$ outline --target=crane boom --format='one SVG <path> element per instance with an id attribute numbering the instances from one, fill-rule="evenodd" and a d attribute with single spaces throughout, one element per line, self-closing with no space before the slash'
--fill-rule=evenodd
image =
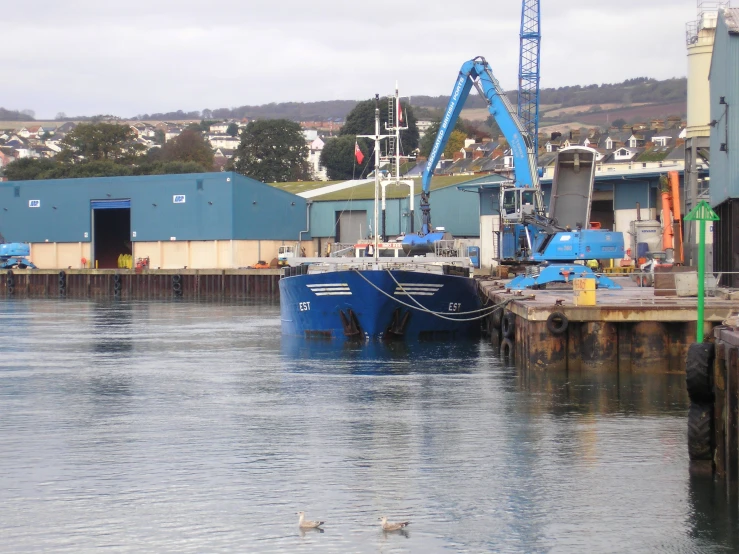
<path id="1" fill-rule="evenodd" d="M 546 214 L 540 186 L 535 143 L 515 112 L 505 93 L 500 86 L 485 58 L 478 56 L 462 65 L 423 174 L 421 202 L 423 225 L 420 236 L 408 235 L 403 239 L 404 251 L 411 252 L 436 240 L 437 235 L 431 226 L 429 198 L 431 178 L 473 84 L 487 103 L 488 109 L 507 141 L 514 161 L 513 185 L 501 185 L 499 210 L 502 244 L 498 260 L 522 264 L 534 264 L 538 266 L 533 273 L 520 274 L 508 286 L 517 289 L 557 282 L 566 284 L 572 274 L 596 280 L 598 287 L 621 288 L 607 277 L 594 274 L 590 268 L 579 263 L 587 259 L 618 259 L 624 257 L 623 237 L 621 233 L 586 228 L 588 221 L 577 222 L 575 229 L 560 226 Z M 573 155 L 573 173 L 581 173 L 581 154 L 578 152 Z M 594 176 L 592 170 L 585 182 L 591 190 Z M 574 185 L 581 184 L 582 178 L 578 176 Z M 564 172 L 566 181 L 570 173 Z"/>
<path id="2" fill-rule="evenodd" d="M 486 100 L 490 114 L 494 117 L 507 141 L 514 161 L 514 187 L 519 188 L 530 188 L 536 191 L 535 210 L 543 210 L 536 161 L 536 150 L 531 137 L 517 117 L 511 103 L 494 76 L 488 63 L 482 55 L 463 63 L 441 122 L 439 131 L 425 167 L 422 180 L 422 190 L 420 206 L 423 218 L 422 235 L 432 232 L 429 201 L 430 193 L 430 185 L 434 172 L 465 102 L 473 85 Z"/>

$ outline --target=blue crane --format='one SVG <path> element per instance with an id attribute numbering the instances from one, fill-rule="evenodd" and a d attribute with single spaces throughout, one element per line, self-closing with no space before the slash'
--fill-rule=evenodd
<path id="1" fill-rule="evenodd" d="M 523 0 L 522 7 L 520 38 L 520 45 L 518 103 L 518 117 L 531 137 L 534 145 L 534 152 L 538 153 L 538 133 L 540 97 L 539 93 L 540 71 L 540 43 L 541 39 L 540 26 L 540 9 L 539 0 Z"/>
<path id="2" fill-rule="evenodd" d="M 522 264 L 533 264 L 544 268 L 533 276 L 526 276 L 511 283 L 512 289 L 543 285 L 549 282 L 568 281 L 570 275 L 582 275 L 596 279 L 600 287 L 621 288 L 609 279 L 597 276 L 587 267 L 572 262 L 588 259 L 618 259 L 624 256 L 623 234 L 606 231 L 563 227 L 547 216 L 540 187 L 534 142 L 516 114 L 505 93 L 500 86 L 485 58 L 479 56 L 464 63 L 457 78 L 423 174 L 421 199 L 422 227 L 420 234 L 406 236 L 403 242 L 405 251 L 411 251 L 414 245 L 428 244 L 441 239 L 442 233 L 436 233 L 431 223 L 430 204 L 430 184 L 436 167 L 473 85 L 488 104 L 488 109 L 500 128 L 508 143 L 514 163 L 513 181 L 501 187 L 500 208 L 504 239 L 509 248 L 501 254 L 501 261 Z M 578 157 L 576 163 L 579 172 L 580 162 Z"/>

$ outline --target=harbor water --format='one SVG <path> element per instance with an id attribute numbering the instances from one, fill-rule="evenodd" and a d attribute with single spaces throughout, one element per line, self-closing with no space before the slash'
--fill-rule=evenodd
<path id="1" fill-rule="evenodd" d="M 279 305 L 169 302 L 100 303 L 69 300 L 0 300 L 0 552 L 318 552 L 330 553 L 369 552 L 730 552 L 739 549 L 736 498 L 728 498 L 710 478 L 689 477 L 686 438 L 688 401 L 681 367 L 667 374 L 634 375 L 525 373 L 501 363 L 488 343 L 351 344 L 286 338 L 280 335 Z M 377 519 L 383 514 L 393 521 L 411 520 L 407 533 L 383 533 Z M 297 511 L 326 522 L 324 532 L 298 530 Z"/>

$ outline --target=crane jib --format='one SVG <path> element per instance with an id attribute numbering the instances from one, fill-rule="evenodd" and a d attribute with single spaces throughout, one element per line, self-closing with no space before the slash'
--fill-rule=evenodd
<path id="1" fill-rule="evenodd" d="M 453 90 L 451 99 L 444 117 L 441 123 L 437 139 L 429 156 L 426 168 L 427 173 L 432 174 L 436 164 L 440 148 L 446 136 L 446 131 L 452 119 L 456 106 L 460 99 L 465 83 L 468 78 L 467 75 L 461 74 L 458 79 Z"/>

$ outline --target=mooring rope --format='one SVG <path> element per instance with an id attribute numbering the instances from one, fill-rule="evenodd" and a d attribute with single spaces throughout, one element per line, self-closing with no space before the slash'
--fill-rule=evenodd
<path id="1" fill-rule="evenodd" d="M 419 302 L 409 293 L 402 286 L 395 278 L 389 270 L 386 270 L 390 275 L 394 282 L 399 286 L 401 290 L 415 302 L 417 306 L 404 302 L 383 290 L 373 283 L 358 270 L 352 269 L 369 284 L 379 292 L 396 302 L 408 308 L 424 312 L 439 318 L 451 321 L 463 322 L 481 320 L 497 309 L 501 309 L 513 299 L 508 299 L 498 304 L 467 312 L 459 312 L 458 315 L 465 315 L 483 312 L 486 312 L 481 315 L 469 318 L 449 317 L 440 312 L 436 312 L 424 306 Z"/>

